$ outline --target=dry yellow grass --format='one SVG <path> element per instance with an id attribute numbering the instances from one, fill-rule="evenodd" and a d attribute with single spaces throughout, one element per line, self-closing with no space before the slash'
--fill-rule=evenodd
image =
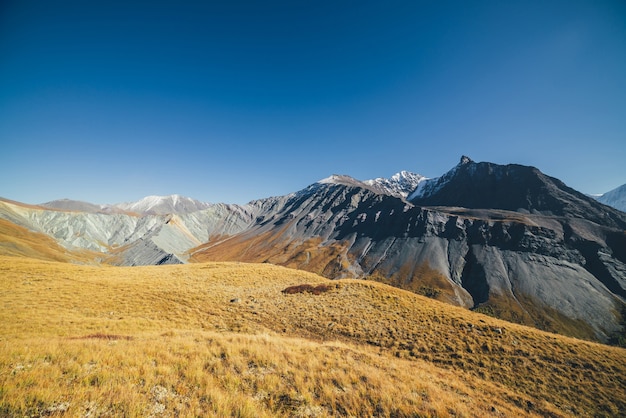
<path id="1" fill-rule="evenodd" d="M 83 266 L 0 256 L 0 415 L 13 416 L 362 416 L 618 416 L 626 410 L 626 350 L 553 335 L 470 312 L 379 283 L 351 280 L 332 282 L 310 273 L 263 264 L 220 263 L 128 268 Z M 318 295 L 310 293 L 283 294 L 283 288 L 303 284 L 326 284 L 331 289 Z"/>

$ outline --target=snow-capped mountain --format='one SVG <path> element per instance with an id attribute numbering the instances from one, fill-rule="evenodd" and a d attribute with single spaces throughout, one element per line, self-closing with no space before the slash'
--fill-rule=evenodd
<path id="1" fill-rule="evenodd" d="M 148 214 L 161 215 L 174 213 L 179 214 L 190 213 L 208 208 L 213 205 L 190 198 L 175 194 L 167 196 L 148 196 L 138 201 L 133 202 L 120 203 L 112 206 L 123 210 L 143 214 Z"/>
<path id="2" fill-rule="evenodd" d="M 401 171 L 395 174 L 390 178 L 378 178 L 364 181 L 363 183 L 383 193 L 398 197 L 405 198 L 418 187 L 418 185 L 429 179 L 424 176 L 407 171 Z"/>
<path id="3" fill-rule="evenodd" d="M 316 184 L 334 184 L 348 186 L 353 186 L 365 188 L 374 191 L 375 193 L 388 195 L 400 198 L 406 198 L 409 194 L 415 190 L 417 185 L 429 179 L 421 175 L 407 171 L 401 171 L 388 178 L 378 178 L 362 181 L 346 175 L 339 175 L 335 174 L 318 181 Z"/>
<path id="4" fill-rule="evenodd" d="M 596 197 L 598 201 L 604 204 L 625 212 L 626 212 L 626 184 L 625 184 L 608 192 Z"/>

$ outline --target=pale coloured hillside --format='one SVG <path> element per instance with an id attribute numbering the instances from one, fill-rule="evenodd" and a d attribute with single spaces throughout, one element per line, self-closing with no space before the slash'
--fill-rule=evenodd
<path id="1" fill-rule="evenodd" d="M 68 251 L 59 245 L 50 237 L 42 233 L 33 232 L 25 228 L 0 218 L 0 256 L 9 256 L 28 257 L 42 260 L 66 262 L 70 262 L 77 261 L 85 263 L 93 262 L 98 259 L 98 254 L 87 250 Z"/>
<path id="2" fill-rule="evenodd" d="M 72 265 L 14 257 L 0 257 L 0 416 L 397 416 L 617 416 L 626 410 L 626 350 L 567 338 L 500 321 L 378 283 L 352 280 L 330 281 L 310 273 L 263 264 L 218 263 L 132 268 Z M 283 293 L 286 288 L 307 284 L 294 289 L 292 293 Z"/>

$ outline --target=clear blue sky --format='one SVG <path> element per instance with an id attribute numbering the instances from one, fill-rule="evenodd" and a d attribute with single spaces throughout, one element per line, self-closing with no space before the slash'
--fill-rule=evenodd
<path id="1" fill-rule="evenodd" d="M 415 1 L 117 1 L 56 1 L 0 0 L 0 196 L 29 203 L 39 203 L 63 197 L 100 203 L 136 200 L 149 194 L 181 194 L 206 201 L 237 203 L 295 191 L 335 172 L 362 179 L 387 177 L 404 168 L 433 178 L 446 172 L 464 153 L 478 161 L 530 164 L 583 192 L 601 194 L 626 182 L 626 1 Z"/>

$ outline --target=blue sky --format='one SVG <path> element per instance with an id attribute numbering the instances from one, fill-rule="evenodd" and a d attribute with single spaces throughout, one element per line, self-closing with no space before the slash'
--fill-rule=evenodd
<path id="1" fill-rule="evenodd" d="M 601 193 L 626 183 L 626 3 L 622 1 L 227 1 L 57 1 L 5 0 L 0 3 L 0 196 L 29 203 L 39 203 L 63 197 L 99 203 L 130 201 L 149 195 L 181 194 L 206 201 L 237 203 L 295 191 L 331 174 L 347 174 L 360 179 L 387 177 L 403 169 L 434 177 L 445 173 L 465 154 L 478 161 L 532 165 L 585 193 Z"/>

